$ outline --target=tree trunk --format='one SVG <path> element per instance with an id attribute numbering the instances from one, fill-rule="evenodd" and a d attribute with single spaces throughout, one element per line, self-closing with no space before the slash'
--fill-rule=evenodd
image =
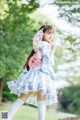
<path id="1" fill-rule="evenodd" d="M 0 104 L 2 101 L 2 94 L 3 84 L 3 80 L 4 79 L 0 78 Z"/>

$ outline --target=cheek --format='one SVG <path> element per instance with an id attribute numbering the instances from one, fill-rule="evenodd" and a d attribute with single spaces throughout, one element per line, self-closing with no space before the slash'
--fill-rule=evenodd
<path id="1" fill-rule="evenodd" d="M 47 38 L 46 34 L 45 36 L 44 34 L 43 39 L 46 40 Z"/>
<path id="2" fill-rule="evenodd" d="M 45 38 L 49 38 L 49 35 L 45 35 Z"/>
<path id="3" fill-rule="evenodd" d="M 48 35 L 48 37 L 51 41 L 53 38 L 53 36 L 52 35 Z"/>
<path id="4" fill-rule="evenodd" d="M 51 38 L 50 35 L 47 35 L 46 38 L 49 39 Z"/>
<path id="5" fill-rule="evenodd" d="M 48 41 L 49 41 L 50 37 L 48 34 L 44 34 L 43 39 L 43 40 Z"/>

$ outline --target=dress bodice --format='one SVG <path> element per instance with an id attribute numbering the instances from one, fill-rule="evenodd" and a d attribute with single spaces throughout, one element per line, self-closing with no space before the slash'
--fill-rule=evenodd
<path id="1" fill-rule="evenodd" d="M 43 63 L 41 67 L 41 70 L 46 73 L 50 75 L 52 79 L 55 79 L 55 74 L 52 66 L 54 63 L 54 55 L 51 51 L 51 47 L 50 43 L 43 41 L 42 42 L 42 43 L 39 48 L 40 49 L 42 50 L 42 59 Z"/>
<path id="2" fill-rule="evenodd" d="M 51 53 L 51 47 L 50 43 L 46 42 L 47 41 L 42 41 L 41 46 L 40 44 L 39 49 L 43 50 L 42 51 L 42 54 L 43 62 L 48 62 L 46 63 L 54 64 L 54 55 L 55 54 Z"/>

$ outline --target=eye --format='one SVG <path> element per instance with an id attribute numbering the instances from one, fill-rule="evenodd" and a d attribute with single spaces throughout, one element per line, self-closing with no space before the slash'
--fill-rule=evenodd
<path id="1" fill-rule="evenodd" d="M 50 32 L 47 33 L 50 34 Z"/>

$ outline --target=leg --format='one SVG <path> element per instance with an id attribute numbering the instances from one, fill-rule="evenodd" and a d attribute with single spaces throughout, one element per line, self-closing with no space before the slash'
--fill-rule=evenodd
<path id="1" fill-rule="evenodd" d="M 26 94 L 25 93 L 21 93 L 20 98 L 19 98 L 13 103 L 8 112 L 8 120 L 12 120 L 12 119 L 18 110 L 24 103 L 32 93 L 33 92 L 30 92 Z"/>
<path id="2" fill-rule="evenodd" d="M 37 119 L 41 120 L 45 120 L 45 114 L 46 110 L 45 99 L 46 95 L 43 95 L 41 91 L 41 90 L 37 92 L 37 97 L 38 109 L 38 116 L 39 118 Z"/>
<path id="3" fill-rule="evenodd" d="M 46 95 L 43 95 L 41 90 L 37 92 L 37 100 L 45 100 Z"/>
<path id="4" fill-rule="evenodd" d="M 21 93 L 20 98 L 22 100 L 25 102 L 32 94 L 34 92 L 28 92 L 27 94 L 23 93 Z"/>

